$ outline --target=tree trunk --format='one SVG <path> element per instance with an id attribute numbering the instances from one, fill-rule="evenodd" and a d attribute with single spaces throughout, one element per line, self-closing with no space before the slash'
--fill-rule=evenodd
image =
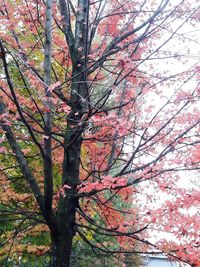
<path id="1" fill-rule="evenodd" d="M 51 260 L 51 267 L 68 267 L 70 263 L 71 250 L 72 244 L 73 235 L 69 232 L 70 233 L 64 233 L 62 234 L 58 237 L 52 237 L 52 243 Z"/>
<path id="2" fill-rule="evenodd" d="M 52 235 L 52 239 L 51 262 L 51 266 L 54 267 L 68 267 L 70 263 L 70 260 L 72 248 L 72 244 L 73 238 L 75 234 L 75 217 L 77 205 L 77 200 L 78 199 L 73 196 L 73 189 L 68 190 L 68 194 L 70 190 L 71 195 L 69 196 L 61 196 L 60 198 L 59 205 L 59 209 L 57 213 L 58 231 L 54 235 L 51 231 Z"/>

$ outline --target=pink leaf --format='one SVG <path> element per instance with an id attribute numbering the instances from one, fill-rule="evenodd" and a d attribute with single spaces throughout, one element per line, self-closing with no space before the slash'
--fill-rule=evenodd
<path id="1" fill-rule="evenodd" d="M 59 81 L 49 86 L 48 91 L 51 92 L 61 85 L 61 82 Z"/>

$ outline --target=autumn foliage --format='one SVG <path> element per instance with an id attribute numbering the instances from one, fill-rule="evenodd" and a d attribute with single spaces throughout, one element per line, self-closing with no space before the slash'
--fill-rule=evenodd
<path id="1" fill-rule="evenodd" d="M 0 247 L 0 261 L 6 266 L 9 260 L 16 264 L 22 259 L 37 255 L 50 255 L 51 266 L 69 266 L 70 259 L 78 247 L 85 243 L 89 249 L 103 258 L 112 255 L 115 266 L 122 266 L 129 256 L 162 252 L 170 258 L 196 267 L 200 265 L 199 240 L 199 220 L 198 213 L 200 198 L 198 181 L 200 162 L 199 76 L 200 70 L 195 57 L 190 51 L 191 45 L 199 42 L 193 31 L 198 24 L 200 11 L 196 0 L 191 8 L 190 1 L 128 1 L 121 0 L 101 1 L 78 0 L 74 1 L 10 0 L 0 2 L 0 186 Z"/>

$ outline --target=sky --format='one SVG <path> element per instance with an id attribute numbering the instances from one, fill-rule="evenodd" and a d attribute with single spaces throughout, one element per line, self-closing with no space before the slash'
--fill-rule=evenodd
<path id="1" fill-rule="evenodd" d="M 163 47 L 163 52 L 170 51 L 171 55 L 175 55 L 177 57 L 173 58 L 164 60 L 150 60 L 145 63 L 146 64 L 141 66 L 141 69 L 148 72 L 150 68 L 150 64 L 156 65 L 160 73 L 165 72 L 168 76 L 186 71 L 194 66 L 200 65 L 200 22 L 193 24 L 186 22 L 173 37 L 168 43 L 167 45 Z M 200 175 L 198 170 L 193 172 L 182 172 L 178 181 L 177 185 L 187 189 L 190 188 L 200 189 L 199 177 Z M 148 98 L 145 102 L 147 106 L 151 104 L 155 104 L 155 108 L 152 112 L 152 115 L 163 105 L 166 100 L 165 98 L 161 98 L 156 94 L 152 93 L 152 97 Z M 168 199 L 170 199 L 167 193 L 160 192 L 160 193 L 155 192 L 157 201 L 152 202 L 152 207 L 159 206 L 163 203 Z M 158 231 L 155 231 L 150 241 L 154 242 L 158 239 L 164 237 L 170 240 L 176 240 L 171 234 L 164 232 L 160 232 L 158 238 Z M 178 85 L 180 81 L 172 83 L 170 87 L 164 92 L 167 98 L 173 93 L 175 89 Z M 185 85 L 185 89 L 189 90 L 193 90 L 197 84 L 197 79 L 192 79 Z M 163 42 L 168 38 L 169 32 L 167 33 L 157 41 L 155 41 L 155 45 L 159 46 Z M 181 17 L 172 25 L 175 30 L 183 21 Z M 189 212 L 191 215 L 197 212 L 197 208 L 192 208 L 189 210 L 182 211 L 185 212 Z M 140 195 L 139 200 L 140 203 L 146 203 L 144 195 Z M 154 188 L 150 184 L 148 189 L 146 189 L 149 193 L 153 193 Z M 199 4 L 194 1 L 190 1 L 194 4 L 193 8 Z M 172 4 L 180 3 L 180 1 L 171 1 Z M 147 184 L 143 184 L 143 189 L 146 188 Z M 163 85 L 159 86 L 163 88 Z M 182 55 L 180 60 L 180 55 Z"/>

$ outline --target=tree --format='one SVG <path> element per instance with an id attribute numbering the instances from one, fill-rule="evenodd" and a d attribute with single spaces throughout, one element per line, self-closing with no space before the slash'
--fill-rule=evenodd
<path id="1" fill-rule="evenodd" d="M 182 31 L 185 25 L 190 29 L 198 23 L 199 15 L 198 1 L 191 7 L 189 1 L 133 1 L 91 1 L 87 0 L 67 1 L 38 0 L 30 1 L 22 0 L 1 3 L 1 16 L 2 24 L 0 30 L 1 98 L 0 105 L 1 135 L 1 213 L 8 228 L 2 228 L 1 242 L 7 257 L 4 264 L 7 264 L 11 253 L 19 259 L 19 255 L 24 252 L 39 255 L 46 253 L 51 254 L 51 266 L 69 266 L 74 246 L 78 246 L 77 237 L 83 239 L 93 252 L 104 256 L 115 255 L 120 264 L 134 254 L 162 252 L 170 256 L 195 266 L 199 265 L 198 220 L 196 215 L 197 209 L 189 209 L 199 203 L 198 187 L 185 188 L 178 184 L 182 173 L 196 171 L 199 167 L 199 111 L 197 107 L 199 99 L 198 66 L 187 63 L 189 67 L 179 71 L 162 67 L 172 60 L 172 64 L 179 61 L 185 64 L 189 45 L 196 41 L 193 37 Z M 154 231 L 158 234 L 162 231 L 169 232 L 178 238 L 178 242 L 165 240 L 151 241 Z M 41 246 L 41 240 L 35 244 L 30 236 L 30 232 L 43 233 L 46 241 Z M 161 191 L 167 196 L 160 206 L 153 204 Z M 182 42 L 186 42 L 181 53 L 170 46 Z M 142 193 L 143 201 L 137 201 Z"/>

